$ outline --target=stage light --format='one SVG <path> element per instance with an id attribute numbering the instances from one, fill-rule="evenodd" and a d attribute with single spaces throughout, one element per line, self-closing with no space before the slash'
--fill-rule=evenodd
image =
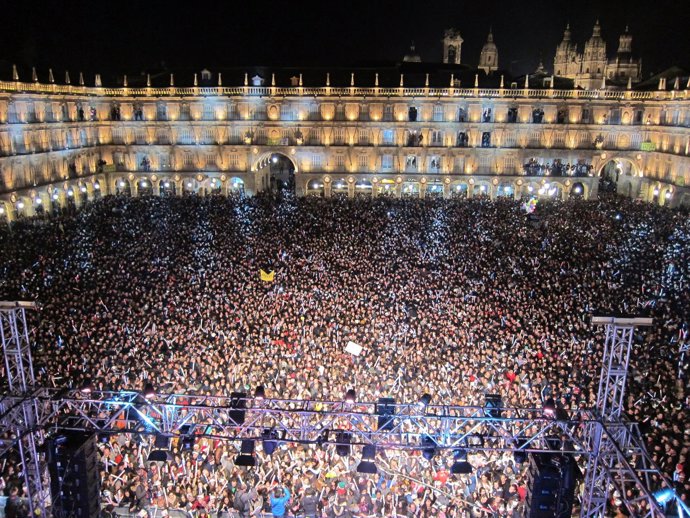
<path id="1" fill-rule="evenodd" d="M 17 208 L 19 209 L 23 209 L 25 205 L 23 201 L 19 201 L 17 204 Z"/>
<path id="2" fill-rule="evenodd" d="M 501 418 L 502 400 L 500 395 L 496 394 L 485 394 L 484 412 L 485 416 L 493 418 Z"/>
<path id="3" fill-rule="evenodd" d="M 545 415 L 549 417 L 554 417 L 556 412 L 556 407 L 554 399 L 551 397 L 544 402 L 543 409 L 544 415 Z"/>
<path id="4" fill-rule="evenodd" d="M 355 389 L 349 389 L 346 393 L 344 399 L 345 403 L 349 404 L 351 405 L 355 403 L 356 398 L 356 394 L 354 390 Z"/>
<path id="5" fill-rule="evenodd" d="M 169 188 L 170 186 L 170 182 L 166 181 L 165 183 L 164 181 L 164 186 L 165 188 Z"/>
<path id="6" fill-rule="evenodd" d="M 94 189 L 96 190 L 100 190 L 100 184 L 98 183 L 94 183 Z"/>
<path id="7" fill-rule="evenodd" d="M 87 191 L 87 190 L 86 186 L 81 185 L 80 190 L 82 193 L 86 193 Z"/>
<path id="8" fill-rule="evenodd" d="M 151 462 L 155 461 L 160 462 L 167 462 L 173 460 L 171 452 L 166 450 L 154 449 L 148 454 L 147 461 Z"/>
<path id="9" fill-rule="evenodd" d="M 582 192 L 582 188 L 579 186 L 575 186 L 574 191 L 576 194 L 580 194 Z"/>
<path id="10" fill-rule="evenodd" d="M 467 461 L 467 450 L 459 448 L 454 451 L 454 462 L 451 467 L 450 473 L 459 475 L 462 474 L 471 474 L 473 471 L 472 465 Z"/>
<path id="11" fill-rule="evenodd" d="M 426 393 L 420 398 L 419 402 L 419 406 L 423 408 L 427 407 L 430 403 L 432 398 L 430 394 Z"/>
<path id="12" fill-rule="evenodd" d="M 93 390 L 93 386 L 90 380 L 85 380 L 80 389 L 80 392 L 84 394 L 90 394 Z"/>
<path id="13" fill-rule="evenodd" d="M 242 440 L 241 444 L 240 453 L 235 459 L 234 463 L 238 466 L 251 467 L 256 466 L 256 459 L 254 456 L 254 440 Z"/>
<path id="14" fill-rule="evenodd" d="M 264 453 L 268 455 L 272 455 L 278 445 L 277 439 L 279 438 L 277 432 L 273 429 L 265 429 L 262 433 L 262 444 Z"/>
<path id="15" fill-rule="evenodd" d="M 152 384 L 147 382 L 144 387 L 142 394 L 146 399 L 150 399 L 154 397 L 155 395 L 155 391 Z"/>
<path id="16" fill-rule="evenodd" d="M 341 431 L 336 434 L 336 452 L 338 456 L 344 457 L 350 455 L 350 449 L 351 435 L 349 432 Z"/>
<path id="17" fill-rule="evenodd" d="M 125 183 L 123 180 L 120 180 L 119 184 L 118 184 L 120 188 L 124 188 L 126 184 Z"/>
<path id="18" fill-rule="evenodd" d="M 428 435 L 424 435 L 421 440 L 422 454 L 426 460 L 431 461 L 436 453 L 436 443 L 432 437 Z"/>
<path id="19" fill-rule="evenodd" d="M 254 397 L 257 400 L 261 400 L 265 399 L 265 390 L 263 385 L 260 385 L 262 386 L 258 386 L 255 390 Z"/>
<path id="20" fill-rule="evenodd" d="M 40 197 L 37 197 L 35 200 L 36 205 L 41 205 L 42 203 L 42 201 Z"/>
<path id="21" fill-rule="evenodd" d="M 53 201 L 54 200 L 58 200 L 59 199 L 59 195 L 56 193 L 55 192 L 52 196 Z"/>
<path id="22" fill-rule="evenodd" d="M 378 472 L 377 468 L 375 464 L 376 449 L 375 445 L 366 445 L 363 447 L 362 458 L 357 467 L 357 472 L 367 474 L 377 474 Z"/>
<path id="23" fill-rule="evenodd" d="M 665 198 L 668 200 L 672 197 L 672 193 L 669 191 L 668 190 L 665 194 Z"/>
<path id="24" fill-rule="evenodd" d="M 675 494 L 672 488 L 664 488 L 653 493 L 654 498 L 659 505 L 663 506 L 675 498 Z"/>
<path id="25" fill-rule="evenodd" d="M 653 195 L 656 196 L 658 196 L 660 191 L 658 190 L 660 189 L 656 188 L 653 191 Z"/>
<path id="26" fill-rule="evenodd" d="M 233 410 L 229 410 L 229 416 L 232 421 L 239 425 L 243 424 L 245 419 L 246 411 L 246 400 L 247 394 L 238 392 L 232 392 L 230 396 L 230 405 Z"/>
<path id="27" fill-rule="evenodd" d="M 181 451 L 192 451 L 194 446 L 195 438 L 192 425 L 184 425 L 180 428 L 181 442 Z"/>
<path id="28" fill-rule="evenodd" d="M 316 444 L 320 447 L 322 448 L 328 443 L 330 430 L 326 429 L 325 428 L 319 435 L 316 440 Z"/>
<path id="29" fill-rule="evenodd" d="M 70 188 L 67 192 L 67 194 L 69 197 L 73 197 L 74 195 L 74 191 L 71 189 Z"/>
<path id="30" fill-rule="evenodd" d="M 618 221 L 622 220 L 622 214 L 620 213 L 616 213 L 614 217 L 616 218 L 614 219 Z"/>
<path id="31" fill-rule="evenodd" d="M 278 158 L 277 156 L 273 156 L 271 160 L 272 160 L 272 164 L 273 162 L 274 164 L 278 162 Z"/>

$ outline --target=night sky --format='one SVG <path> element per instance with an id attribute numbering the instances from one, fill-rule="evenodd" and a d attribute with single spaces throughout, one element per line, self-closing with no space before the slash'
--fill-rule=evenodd
<path id="1" fill-rule="evenodd" d="M 36 66 L 43 77 L 50 66 L 61 83 L 65 70 L 107 74 L 136 73 L 161 67 L 195 69 L 249 65 L 288 66 L 350 66 L 401 60 L 413 39 L 424 61 L 441 61 L 443 29 L 457 26 L 465 41 L 462 50 L 462 63 L 476 64 L 489 27 L 493 26 L 501 67 L 515 75 L 534 71 L 541 55 L 548 70 L 552 68 L 555 46 L 560 42 L 566 22 L 570 22 L 574 40 L 582 44 L 590 35 L 595 20 L 598 16 L 611 55 L 626 24 L 631 28 L 634 54 L 642 58 L 644 77 L 673 65 L 690 67 L 690 2 L 686 0 L 573 1 L 495 0 L 360 1 L 237 1 L 159 2 L 152 0 L 122 1 L 47 0 L 36 2 L 16 0 L 5 4 L 2 13 L 3 23 L 0 32 L 0 78 L 7 79 L 10 74 L 9 64 L 16 63 L 23 67 Z"/>

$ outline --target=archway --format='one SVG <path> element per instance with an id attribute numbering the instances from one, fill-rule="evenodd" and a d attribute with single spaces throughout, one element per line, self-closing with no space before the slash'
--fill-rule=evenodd
<path id="1" fill-rule="evenodd" d="M 632 197 L 632 182 L 624 180 L 625 177 L 629 178 L 639 176 L 639 171 L 636 165 L 632 160 L 624 158 L 613 158 L 604 163 L 601 167 L 598 175 L 600 179 L 599 184 L 599 192 L 605 192 L 614 193 L 618 192 L 629 197 Z"/>
<path id="2" fill-rule="evenodd" d="M 306 188 L 306 196 L 323 197 L 324 195 L 324 181 L 316 179 L 312 179 L 307 183 Z"/>
<path id="3" fill-rule="evenodd" d="M 244 182 L 240 177 L 234 177 L 229 180 L 228 185 L 228 194 L 243 196 L 245 193 L 245 187 Z"/>
<path id="4" fill-rule="evenodd" d="M 373 192 L 373 186 L 371 181 L 365 180 L 358 180 L 355 184 L 355 197 L 361 197 L 368 198 L 372 196 Z"/>
<path id="5" fill-rule="evenodd" d="M 376 195 L 382 197 L 388 197 L 392 198 L 396 196 L 396 192 L 395 181 L 388 178 L 384 178 L 377 184 L 376 189 Z"/>
<path id="6" fill-rule="evenodd" d="M 425 196 L 428 198 L 442 198 L 444 189 L 443 182 L 437 179 L 427 183 Z"/>
<path id="7" fill-rule="evenodd" d="M 145 196 L 153 196 L 153 185 L 151 181 L 145 178 L 141 178 L 137 183 L 137 188 L 138 196 L 142 197 Z"/>
<path id="8" fill-rule="evenodd" d="M 271 191 L 278 192 L 295 192 L 295 175 L 298 171 L 298 166 L 296 162 L 287 155 L 281 152 L 271 152 L 262 154 L 256 161 L 253 170 L 258 171 L 264 170 L 268 173 L 269 182 L 268 186 Z"/>
<path id="9" fill-rule="evenodd" d="M 585 187 L 583 183 L 579 182 L 575 182 L 571 187 L 569 195 L 571 199 L 583 199 L 585 195 Z"/>
<path id="10" fill-rule="evenodd" d="M 160 180 L 159 189 L 160 195 L 164 197 L 170 196 L 174 196 L 176 193 L 176 183 L 167 178 Z"/>
<path id="11" fill-rule="evenodd" d="M 131 189 L 130 185 L 129 180 L 123 178 L 119 178 L 121 179 L 116 180 L 115 191 L 117 195 L 121 195 L 130 196 L 131 194 Z"/>
<path id="12" fill-rule="evenodd" d="M 510 183 L 504 182 L 497 185 L 496 197 L 506 197 L 510 198 L 514 197 L 515 191 L 514 186 Z"/>
<path id="13" fill-rule="evenodd" d="M 467 198 L 468 194 L 468 184 L 463 182 L 456 182 L 451 186 L 450 193 L 450 198 L 461 199 Z"/>
<path id="14" fill-rule="evenodd" d="M 418 182 L 414 182 L 408 181 L 403 184 L 402 189 L 402 198 L 419 198 L 420 192 L 420 185 Z"/>
<path id="15" fill-rule="evenodd" d="M 348 185 L 346 179 L 338 179 L 333 181 L 331 188 L 331 197 L 337 198 L 339 197 L 344 198 L 348 197 Z"/>

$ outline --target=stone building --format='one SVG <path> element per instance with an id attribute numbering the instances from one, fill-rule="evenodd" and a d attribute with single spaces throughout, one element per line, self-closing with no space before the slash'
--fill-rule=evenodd
<path id="1" fill-rule="evenodd" d="M 482 70 L 487 74 L 498 70 L 498 52 L 497 47 L 494 41 L 492 30 L 490 30 L 486 42 L 481 51 L 478 69 Z"/>
<path id="2" fill-rule="evenodd" d="M 328 196 L 463 197 L 481 196 L 597 197 L 600 177 L 607 176 L 620 194 L 658 204 L 690 205 L 690 92 L 685 83 L 650 91 L 626 89 L 615 91 L 561 90 L 547 85 L 518 85 L 494 74 L 495 83 L 483 85 L 477 76 L 457 87 L 459 67 L 445 70 L 446 76 L 423 74 L 414 85 L 414 73 L 396 69 L 385 72 L 369 70 L 343 73 L 342 81 L 331 81 L 331 74 L 284 72 L 284 82 L 267 70 L 240 72 L 208 72 L 217 86 L 177 86 L 172 75 L 164 87 L 148 78 L 142 86 L 107 87 L 97 78 L 97 86 L 15 81 L 0 82 L 0 217 L 12 219 L 71 205 L 76 206 L 105 194 L 164 195 L 254 193 L 270 189 L 281 179 L 300 195 Z M 264 86 L 251 86 L 249 77 L 258 77 Z M 406 66 L 424 67 L 425 63 L 411 63 Z M 286 86 L 290 76 L 296 86 Z"/>
<path id="3" fill-rule="evenodd" d="M 607 79 L 623 84 L 627 82 L 638 83 L 641 79 L 641 61 L 632 57 L 632 39 L 627 26 L 624 34 L 620 36 L 618 49 L 614 59 L 608 60 L 606 44 L 601 34 L 601 28 L 598 19 L 593 28 L 592 37 L 585 43 L 583 52 L 579 53 L 576 45 L 571 39 L 571 33 L 569 24 L 565 29 L 563 39 L 557 48 L 554 60 L 554 72 L 556 76 L 573 79 L 575 88 L 594 89 L 600 89 L 605 88 Z"/>

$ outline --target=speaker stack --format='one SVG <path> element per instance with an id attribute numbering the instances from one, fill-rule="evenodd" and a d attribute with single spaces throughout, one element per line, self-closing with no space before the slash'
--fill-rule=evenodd
<path id="1" fill-rule="evenodd" d="M 100 482 L 96 433 L 70 432 L 61 433 L 47 441 L 48 466 L 51 480 L 51 491 L 53 514 L 54 518 L 98 518 L 100 509 Z"/>
<path id="2" fill-rule="evenodd" d="M 528 477 L 527 505 L 529 510 L 528 518 L 571 518 L 577 482 L 581 475 L 573 457 L 568 455 L 542 454 L 532 454 L 530 458 L 530 463 Z"/>

